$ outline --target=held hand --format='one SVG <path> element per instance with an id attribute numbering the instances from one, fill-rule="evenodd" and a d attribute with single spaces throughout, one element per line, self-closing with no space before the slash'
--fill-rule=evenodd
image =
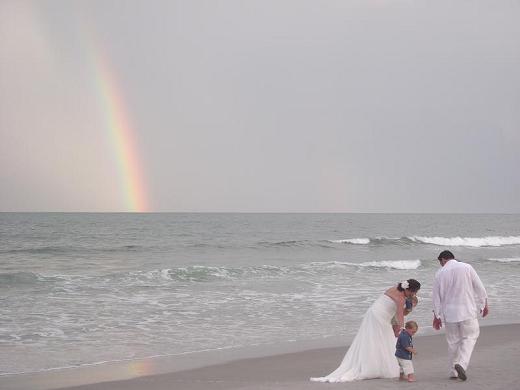
<path id="1" fill-rule="evenodd" d="M 489 310 L 487 304 L 486 305 L 481 311 L 482 313 L 482 317 L 486 317 L 489 313 Z"/>
<path id="2" fill-rule="evenodd" d="M 432 325 L 435 330 L 440 330 L 442 326 L 442 320 L 439 318 L 434 317 Z"/>

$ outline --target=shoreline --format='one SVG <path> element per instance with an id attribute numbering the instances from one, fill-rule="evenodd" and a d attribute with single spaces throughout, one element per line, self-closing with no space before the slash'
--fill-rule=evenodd
<path id="1" fill-rule="evenodd" d="M 82 370 L 94 367 L 125 365 L 146 361 L 171 361 L 176 360 L 185 362 L 180 364 L 182 370 L 186 369 L 199 368 L 211 365 L 224 363 L 245 358 L 255 358 L 306 351 L 316 349 L 335 348 L 339 346 L 348 347 L 353 335 L 332 335 L 319 338 L 302 340 L 291 340 L 245 345 L 238 345 L 181 352 L 177 353 L 169 353 L 138 357 L 116 359 L 112 360 L 88 362 L 75 365 L 46 368 L 32 371 L 10 372 L 0 373 L 0 385 L 2 378 L 7 377 L 37 375 L 42 375 L 46 373 L 59 372 L 70 370 Z M 504 319 L 506 320 L 486 319 L 479 318 L 480 328 L 501 325 L 515 325 L 520 324 L 520 319 L 514 318 Z M 422 326 L 414 338 L 430 335 L 444 334 L 444 330 L 434 331 L 432 326 Z M 202 356 L 202 362 L 191 365 L 187 362 L 197 360 Z M 157 366 L 164 366 L 168 363 L 162 363 Z M 174 372 L 168 370 L 164 372 Z"/>
<path id="2" fill-rule="evenodd" d="M 7 390 L 40 390 L 63 389 L 93 390 L 110 389 L 138 389 L 148 387 L 152 390 L 171 388 L 194 389 L 280 389 L 323 388 L 324 384 L 310 382 L 309 377 L 325 375 L 336 368 L 347 349 L 345 340 L 341 343 L 334 342 L 334 348 L 323 340 L 320 349 L 317 342 L 315 347 L 293 345 L 296 351 L 287 352 L 287 345 L 260 346 L 255 349 L 230 349 L 208 351 L 202 359 L 200 354 L 183 355 L 180 360 L 179 355 L 90 365 L 64 369 L 56 369 L 24 374 L 13 374 L 0 376 L 0 388 Z M 480 381 L 469 380 L 463 384 L 471 383 L 472 387 L 486 383 L 485 388 L 497 389 L 514 388 L 512 380 L 517 374 L 515 362 L 520 361 L 520 323 L 481 326 L 481 335 L 477 343 L 468 372 L 470 378 L 478 376 Z M 424 388 L 434 388 L 442 384 L 449 385 L 446 379 L 447 347 L 443 332 L 432 334 L 427 331 L 414 339 L 419 353 L 414 361 L 419 384 Z M 376 379 L 356 382 L 356 389 L 396 388 L 403 385 L 392 380 Z M 484 375 L 486 369 L 491 372 Z"/>

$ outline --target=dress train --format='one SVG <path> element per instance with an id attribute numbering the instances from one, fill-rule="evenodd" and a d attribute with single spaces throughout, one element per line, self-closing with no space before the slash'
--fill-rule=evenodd
<path id="1" fill-rule="evenodd" d="M 394 378 L 399 376 L 399 367 L 395 355 L 396 339 L 391 326 L 391 318 L 396 314 L 396 304 L 389 296 L 382 294 L 372 305 L 365 314 L 357 334 L 338 368 L 325 377 L 311 378 L 311 381 L 324 382 L 344 382 L 374 378 Z"/>

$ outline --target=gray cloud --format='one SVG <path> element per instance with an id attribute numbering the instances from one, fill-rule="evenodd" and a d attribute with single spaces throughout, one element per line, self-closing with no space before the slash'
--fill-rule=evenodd
<path id="1" fill-rule="evenodd" d="M 519 5 L 511 2 L 341 1 L 263 1 L 125 1 L 67 1 L 3 2 L 0 20 L 0 179 L 2 183 L 0 202 L 2 210 L 124 210 L 120 180 L 92 79 L 86 36 L 94 37 L 106 51 L 117 76 L 138 139 L 152 210 L 162 211 L 505 212 L 520 212 L 517 200 L 520 194 L 519 159 L 520 44 Z"/>

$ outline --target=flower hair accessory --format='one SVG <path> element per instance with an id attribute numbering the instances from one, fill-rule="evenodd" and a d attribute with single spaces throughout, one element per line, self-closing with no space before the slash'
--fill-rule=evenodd
<path id="1" fill-rule="evenodd" d="M 402 288 L 404 289 L 408 289 L 409 288 L 409 284 L 407 280 L 406 280 L 404 281 L 403 281 L 400 283 Z"/>

